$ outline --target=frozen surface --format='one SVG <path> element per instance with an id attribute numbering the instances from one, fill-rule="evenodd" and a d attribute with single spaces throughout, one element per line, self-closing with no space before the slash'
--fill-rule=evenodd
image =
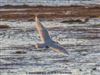
<path id="1" fill-rule="evenodd" d="M 6 0 L 0 0 L 0 6 L 7 5 L 47 5 L 54 6 L 67 5 L 81 5 L 94 4 L 100 4 L 100 0 L 8 0 L 10 1 Z"/>
<path id="2" fill-rule="evenodd" d="M 8 29 L 0 29 L 0 75 L 38 75 L 36 74 L 45 75 L 51 75 L 49 74 L 57 75 L 61 75 L 59 74 L 66 75 L 100 75 L 100 26 L 98 25 L 98 28 L 96 24 L 99 24 L 99 19 L 93 19 L 88 22 L 84 24 L 76 24 L 60 23 L 60 21 L 43 21 L 42 23 L 48 30 L 52 39 L 59 42 L 62 45 L 69 51 L 70 55 L 68 56 L 59 54 L 50 49 L 34 49 L 34 47 L 32 45 L 40 42 L 38 35 L 34 28 L 34 22 L 10 21 L 0 21 L 0 24 L 3 25 L 8 25 L 12 28 Z M 25 52 L 20 54 L 15 52 L 20 51 Z"/>

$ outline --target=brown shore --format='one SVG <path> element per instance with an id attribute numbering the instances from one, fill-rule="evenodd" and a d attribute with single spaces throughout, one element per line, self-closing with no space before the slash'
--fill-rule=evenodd
<path id="1" fill-rule="evenodd" d="M 100 7 L 99 5 L 97 6 L 92 7 L 88 6 L 90 7 L 86 6 L 61 6 L 57 7 L 49 6 L 10 6 L 0 7 L 0 19 L 8 19 L 6 20 L 11 19 L 26 19 L 31 20 L 35 17 L 34 16 L 38 14 L 39 17 L 44 18 L 50 19 L 63 18 L 79 18 L 77 17 L 86 18 L 96 18 L 100 17 Z"/>

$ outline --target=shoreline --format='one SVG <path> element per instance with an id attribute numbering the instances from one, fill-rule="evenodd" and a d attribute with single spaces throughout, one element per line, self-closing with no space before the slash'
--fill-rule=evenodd
<path id="1" fill-rule="evenodd" d="M 0 5 L 0 18 L 3 19 L 33 19 L 35 15 L 39 14 L 37 15 L 41 18 L 51 19 L 50 20 L 52 19 L 65 18 L 65 19 L 68 18 L 80 18 L 78 17 L 83 18 L 96 18 L 100 17 L 100 5 L 96 6 L 90 6 L 92 7 L 88 6 L 76 6 L 72 5 L 74 6 L 56 6 L 58 7 L 52 6 L 5 6 L 1 7 Z"/>

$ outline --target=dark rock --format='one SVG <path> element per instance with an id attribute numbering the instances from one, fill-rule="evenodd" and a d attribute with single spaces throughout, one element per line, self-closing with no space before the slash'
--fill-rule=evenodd
<path id="1" fill-rule="evenodd" d="M 23 51 L 17 51 L 14 53 L 19 54 L 25 54 L 27 52 Z"/>
<path id="2" fill-rule="evenodd" d="M 5 25 L 0 25 L 0 29 L 9 29 L 10 27 L 11 26 Z"/>
<path id="3" fill-rule="evenodd" d="M 84 21 L 80 19 L 70 19 L 62 21 L 61 23 L 71 23 L 69 24 L 74 23 L 86 23 L 88 21 L 87 17 Z"/>
<path id="4" fill-rule="evenodd" d="M 96 68 L 91 69 L 94 70 L 96 70 Z"/>

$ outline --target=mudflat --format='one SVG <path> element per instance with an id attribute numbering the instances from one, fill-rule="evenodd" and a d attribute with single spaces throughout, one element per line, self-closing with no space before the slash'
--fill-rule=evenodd
<path id="1" fill-rule="evenodd" d="M 56 7 L 52 6 L 6 6 L 0 7 L 0 18 L 5 19 L 29 19 L 29 20 L 33 19 L 34 16 L 38 14 L 39 17 L 44 18 L 50 19 L 63 18 L 70 18 L 75 17 L 88 18 L 86 17 L 91 18 L 97 17 L 96 18 L 100 17 L 100 5 L 96 5 L 98 6 L 91 6 L 93 7 L 87 6 L 60 6 Z"/>

